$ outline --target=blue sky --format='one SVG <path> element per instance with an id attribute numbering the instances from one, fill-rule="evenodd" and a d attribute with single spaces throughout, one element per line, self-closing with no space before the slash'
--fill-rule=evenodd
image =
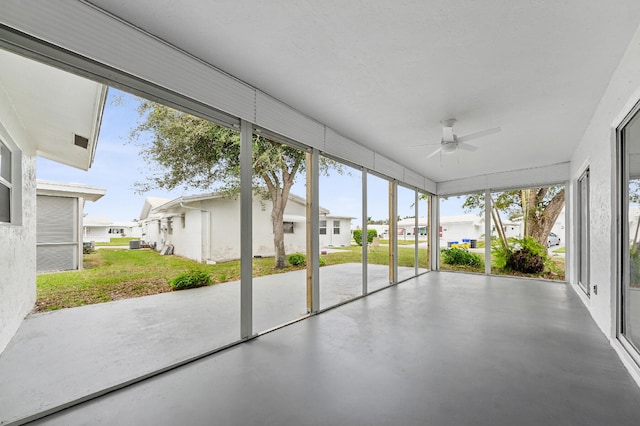
<path id="1" fill-rule="evenodd" d="M 139 118 L 136 109 L 136 98 L 110 87 L 93 165 L 89 171 L 83 171 L 42 158 L 37 158 L 37 178 L 61 182 L 72 182 L 105 188 L 107 194 L 96 202 L 86 202 L 85 213 L 89 215 L 107 216 L 114 221 L 127 221 L 138 218 L 145 198 L 151 196 L 171 198 L 203 192 L 195 189 L 186 190 L 178 189 L 170 192 L 165 190 L 155 190 L 142 194 L 137 194 L 134 188 L 135 183 L 144 181 L 147 173 L 155 169 L 155 164 L 146 164 L 139 154 L 140 146 L 129 142 L 129 134 Z M 353 221 L 354 225 L 361 224 L 361 175 L 359 171 L 340 175 L 334 171 L 328 177 L 320 176 L 320 205 L 329 209 L 333 214 L 356 217 Z M 368 215 L 375 219 L 386 219 L 388 215 L 388 185 L 386 181 L 370 176 L 368 180 Z M 458 200 L 454 197 L 441 205 L 441 215 L 462 214 L 460 207 L 462 200 Z M 406 194 L 401 194 L 398 215 L 404 217 L 412 214 Z M 300 175 L 291 192 L 304 197 L 304 176 Z M 121 100 L 114 103 L 115 97 Z"/>

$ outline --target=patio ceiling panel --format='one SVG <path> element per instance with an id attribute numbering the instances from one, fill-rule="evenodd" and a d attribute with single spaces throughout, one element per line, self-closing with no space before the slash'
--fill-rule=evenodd
<path id="1" fill-rule="evenodd" d="M 406 169 L 404 171 L 404 177 L 403 181 L 408 184 L 412 185 L 420 189 L 424 189 L 425 187 L 425 180 L 423 177 L 416 173 L 410 170 Z"/>
<path id="2" fill-rule="evenodd" d="M 461 194 L 481 191 L 487 189 L 502 190 L 551 185 L 566 182 L 570 177 L 570 163 L 566 162 L 549 166 L 513 171 L 501 172 L 443 182 L 437 183 L 437 193 L 444 196 Z"/>
<path id="3" fill-rule="evenodd" d="M 404 170 L 403 166 L 388 158 L 376 152 L 374 156 L 374 165 L 373 169 L 378 172 L 382 174 L 398 180 L 403 180 L 404 176 Z"/>
<path id="4" fill-rule="evenodd" d="M 374 165 L 374 152 L 359 144 L 335 132 L 335 131 L 327 127 L 325 142 L 326 151 L 341 158 L 367 168 L 372 169 Z"/>
<path id="5" fill-rule="evenodd" d="M 256 108 L 255 124 L 267 128 L 284 136 L 301 142 L 307 145 L 321 150 L 325 150 L 325 128 L 322 124 L 317 122 L 284 104 L 259 91 L 256 96 Z"/>

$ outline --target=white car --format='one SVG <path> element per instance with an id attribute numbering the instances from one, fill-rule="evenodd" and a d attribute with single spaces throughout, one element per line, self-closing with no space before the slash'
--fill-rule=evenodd
<path id="1" fill-rule="evenodd" d="M 556 246 L 556 245 L 560 245 L 560 239 L 555 233 L 551 232 L 548 237 L 547 242 L 547 247 Z"/>

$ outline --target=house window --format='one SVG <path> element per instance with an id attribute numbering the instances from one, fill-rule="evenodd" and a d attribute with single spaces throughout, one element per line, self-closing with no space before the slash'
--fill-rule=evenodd
<path id="1" fill-rule="evenodd" d="M 0 222 L 11 222 L 11 210 L 12 202 L 11 204 L 12 192 L 12 154 L 4 143 L 0 140 Z"/>
<path id="2" fill-rule="evenodd" d="M 340 233 L 340 221 L 338 220 L 334 220 L 333 223 L 333 234 L 335 235 L 339 235 Z"/>
<path id="3" fill-rule="evenodd" d="M 327 228 L 327 221 L 325 220 L 320 220 L 319 225 L 319 234 L 322 235 L 326 235 L 327 231 L 326 226 Z"/>
<path id="4" fill-rule="evenodd" d="M 186 216 L 187 215 L 183 214 L 179 217 L 181 217 L 181 224 L 182 228 L 185 228 L 186 226 Z"/>
<path id="5" fill-rule="evenodd" d="M 168 218 L 167 221 L 167 233 L 170 235 L 172 235 L 173 231 L 172 220 L 172 218 Z"/>
<path id="6" fill-rule="evenodd" d="M 294 233 L 294 222 L 283 222 L 283 226 L 284 232 L 285 234 L 289 233 L 290 234 Z"/>

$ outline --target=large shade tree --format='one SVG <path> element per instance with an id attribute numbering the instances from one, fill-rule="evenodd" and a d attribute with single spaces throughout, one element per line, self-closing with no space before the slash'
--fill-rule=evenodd
<path id="1" fill-rule="evenodd" d="M 211 189 L 233 195 L 240 190 L 240 137 L 239 132 L 150 101 L 142 100 L 138 108 L 140 119 L 131 132 L 131 140 L 141 143 L 141 155 L 147 163 L 161 166 L 150 171 L 145 182 L 138 182 L 137 189 L 142 193 L 156 187 L 171 190 L 177 188 L 206 190 Z M 275 259 L 275 268 L 283 268 L 287 265 L 284 241 L 284 213 L 291 189 L 297 176 L 305 169 L 305 152 L 279 143 L 257 135 L 253 135 L 252 151 L 253 163 L 253 190 L 272 202 L 271 220 L 273 224 Z M 330 165 L 341 171 L 338 164 L 325 159 L 321 163 L 321 172 L 325 173 Z"/>
<path id="2" fill-rule="evenodd" d="M 498 194 L 492 198 L 492 214 L 494 221 L 499 224 L 496 228 L 501 239 L 506 245 L 506 239 L 502 233 L 501 218 L 505 214 L 510 220 L 522 219 L 524 226 L 524 236 L 532 237 L 539 243 L 546 246 L 548 237 L 554 225 L 564 206 L 565 196 L 564 187 L 551 186 L 545 187 L 507 191 Z M 474 194 L 467 197 L 463 205 L 465 209 L 484 209 L 485 194 Z"/>

